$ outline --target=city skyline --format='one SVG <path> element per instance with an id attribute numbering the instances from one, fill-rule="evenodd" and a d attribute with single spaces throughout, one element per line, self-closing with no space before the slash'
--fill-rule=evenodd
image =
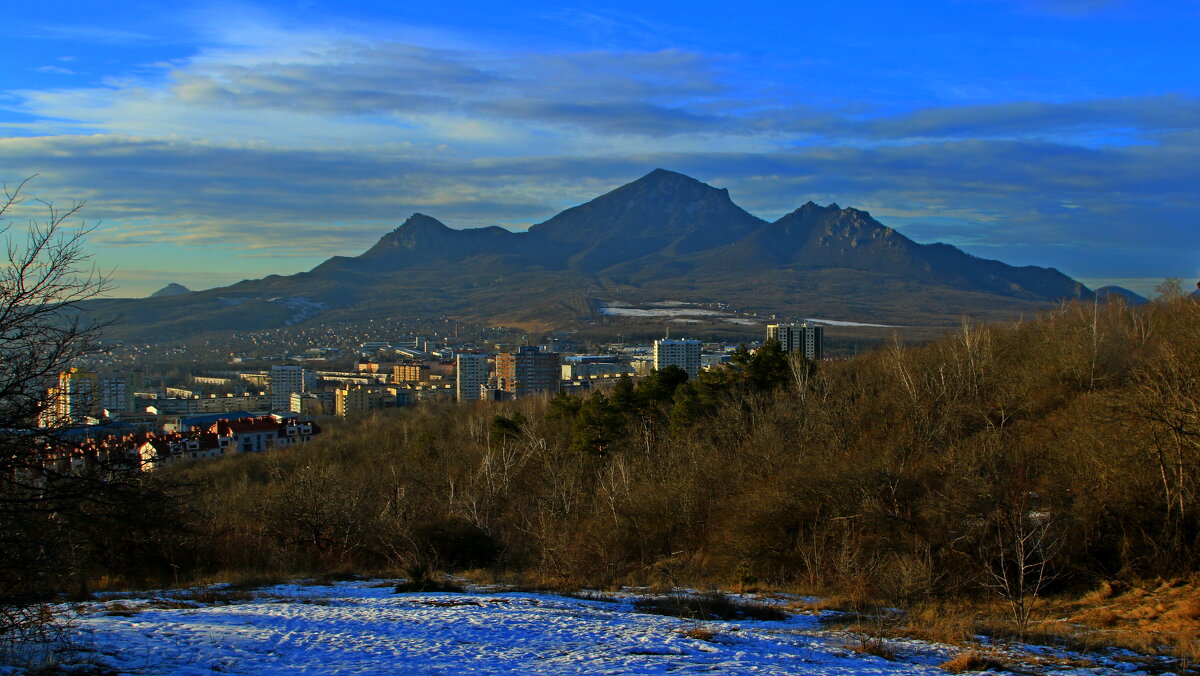
<path id="1" fill-rule="evenodd" d="M 1195 75 L 1200 10 L 1188 3 L 1087 0 L 945 0 L 904 4 L 865 1 L 806 7 L 769 3 L 738 14 L 714 3 L 593 3 L 583 9 L 549 3 L 459 3 L 451 8 L 392 7 L 386 3 L 185 3 L 173 5 L 61 3 L 53 16 L 39 7 L 14 8 L 9 19 L 11 62 L 0 78 L 0 178 L 10 185 L 37 173 L 26 194 L 63 204 L 86 199 L 85 219 L 99 223 L 88 243 L 101 270 L 112 270 L 116 296 L 141 296 L 174 281 L 196 289 L 309 269 L 331 255 L 356 255 L 417 210 L 458 228 L 497 224 L 517 231 L 661 166 L 725 189 L 747 211 L 772 220 L 810 200 L 861 208 L 919 242 L 942 241 L 1009 264 L 1053 266 L 1093 287 L 1113 282 L 1147 294 L 1162 277 L 1199 277 L 1196 179 L 1200 172 L 1200 84 Z"/>

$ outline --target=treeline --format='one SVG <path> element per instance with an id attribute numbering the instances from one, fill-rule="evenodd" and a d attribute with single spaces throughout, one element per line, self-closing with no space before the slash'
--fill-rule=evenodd
<path id="1" fill-rule="evenodd" d="M 780 586 L 906 603 L 930 597 L 995 589 L 1020 613 L 1033 594 L 1112 578 L 1185 575 L 1200 565 L 1200 304 L 1182 299 L 1142 307 L 1067 305 L 1031 320 L 1003 326 L 970 324 L 928 346 L 885 348 L 850 361 L 813 364 L 788 358 L 771 345 L 691 382 L 674 368 L 581 400 L 564 396 L 473 407 L 429 406 L 339 424 L 306 448 L 199 463 L 166 474 L 193 488 L 179 512 L 161 516 L 181 525 L 125 561 L 104 561 L 104 569 L 136 581 L 175 581 L 220 573 L 261 574 L 383 569 L 504 571 L 552 585 L 683 584 L 729 587 Z"/>

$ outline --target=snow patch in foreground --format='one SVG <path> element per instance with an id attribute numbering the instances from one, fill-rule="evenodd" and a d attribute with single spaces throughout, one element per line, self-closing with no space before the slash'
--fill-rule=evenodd
<path id="1" fill-rule="evenodd" d="M 815 616 L 797 615 L 783 621 L 700 622 L 635 612 L 631 595 L 613 595 L 605 601 L 516 592 L 451 594 L 439 593 L 393 594 L 391 584 L 352 582 L 332 586 L 284 585 L 258 590 L 253 599 L 239 604 L 157 609 L 149 599 L 122 599 L 120 603 L 131 611 L 113 616 L 104 602 L 83 604 L 77 625 L 82 641 L 94 647 L 91 660 L 121 673 L 158 674 L 272 674 L 276 673 L 435 674 L 647 674 L 718 672 L 730 674 L 945 674 L 935 667 L 958 649 L 910 640 L 888 641 L 900 659 L 894 662 L 852 651 L 853 637 L 820 626 Z M 1116 669 L 1063 668 L 1060 674 L 1117 673 Z M 688 637 L 685 632 L 702 627 L 712 633 L 708 640 Z"/>

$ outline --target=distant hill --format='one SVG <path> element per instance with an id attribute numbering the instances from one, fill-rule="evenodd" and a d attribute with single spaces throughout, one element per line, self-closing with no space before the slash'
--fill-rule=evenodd
<path id="1" fill-rule="evenodd" d="M 1094 292 L 1095 296 L 1102 301 L 1104 301 L 1114 298 L 1120 298 L 1130 305 L 1140 305 L 1149 302 L 1148 299 L 1128 289 L 1119 286 L 1111 285 L 1098 288 Z"/>
<path id="2" fill-rule="evenodd" d="M 1010 266 L 998 261 L 977 258 L 946 244 L 918 244 L 857 209 L 808 203 L 772 223 L 740 209 L 725 191 L 678 173 L 660 169 L 519 233 L 495 227 L 454 230 L 428 215 L 415 214 L 358 257 L 333 257 L 308 272 L 240 282 L 231 286 L 166 298 L 94 301 L 93 308 L 102 313 L 120 313 L 124 318 L 122 333 L 144 337 L 169 336 L 206 330 L 268 328 L 311 321 L 337 322 L 360 319 L 376 313 L 440 316 L 536 329 L 610 321 L 597 313 L 598 304 L 612 301 L 633 304 L 663 301 L 720 302 L 747 312 L 901 324 L 949 325 L 964 313 L 997 319 L 1062 299 L 1092 299 L 1090 290 L 1053 268 Z"/>
<path id="3" fill-rule="evenodd" d="M 184 295 L 192 292 L 191 290 L 184 286 L 177 283 L 171 283 L 166 286 L 153 293 L 149 297 L 153 298 L 170 297 Z"/>

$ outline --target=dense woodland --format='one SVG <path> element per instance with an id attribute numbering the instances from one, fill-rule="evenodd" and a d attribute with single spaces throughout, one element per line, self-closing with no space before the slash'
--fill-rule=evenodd
<path id="1" fill-rule="evenodd" d="M 558 587 L 632 584 L 786 588 L 907 604 L 936 597 L 999 593 L 1020 621 L 1034 594 L 1088 588 L 1102 581 L 1190 574 L 1200 563 L 1200 304 L 1181 298 L 1142 306 L 1071 304 L 1007 326 L 971 324 L 926 346 L 885 348 L 849 361 L 814 364 L 790 360 L 771 345 L 691 382 L 674 368 L 581 400 L 564 396 L 470 407 L 426 406 L 340 423 L 308 447 L 193 464 L 144 480 L 172 484 L 177 500 L 158 504 L 141 526 L 93 527 L 85 548 L 91 577 L 126 584 L 182 583 L 221 576 L 398 570 L 413 576 L 467 570 Z"/>

